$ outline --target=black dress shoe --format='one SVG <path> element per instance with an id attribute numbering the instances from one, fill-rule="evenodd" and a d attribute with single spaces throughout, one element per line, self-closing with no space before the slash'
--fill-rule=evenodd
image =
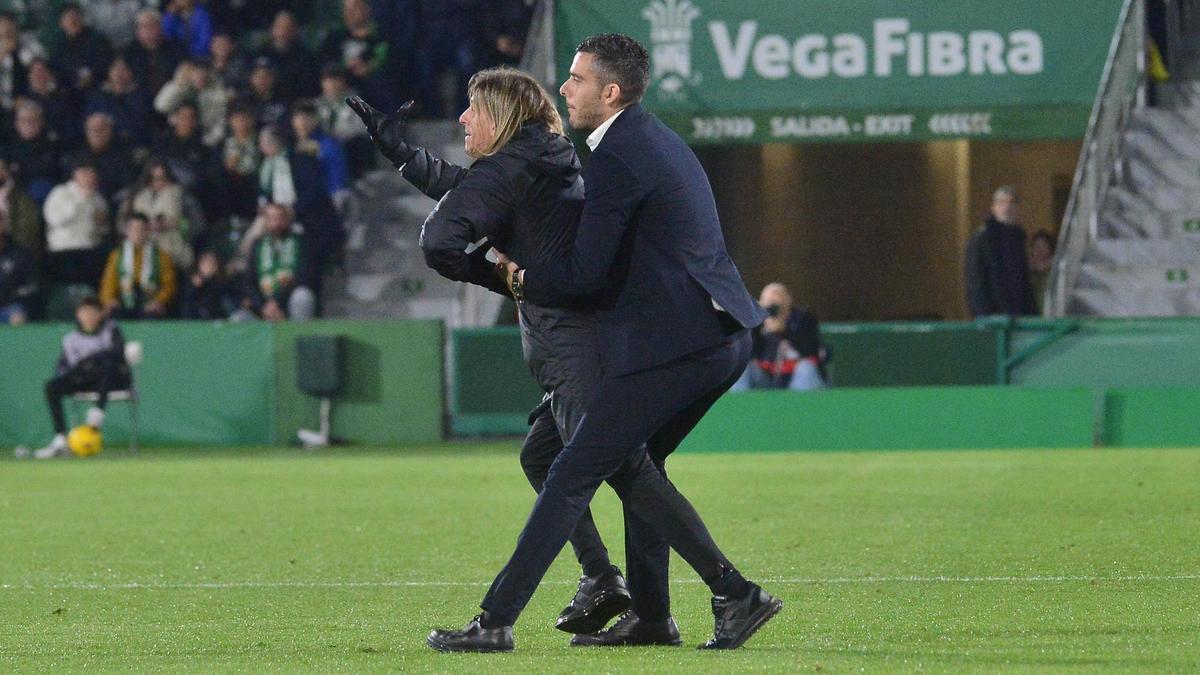
<path id="1" fill-rule="evenodd" d="M 715 620 L 714 636 L 697 648 L 701 649 L 735 649 L 741 646 L 758 630 L 780 611 L 783 605 L 782 601 L 769 595 L 758 586 L 750 582 L 750 590 L 743 598 L 732 598 L 717 596 L 712 598 L 712 608 Z"/>
<path id="2" fill-rule="evenodd" d="M 682 642 L 678 628 L 672 616 L 663 621 L 642 621 L 633 611 L 628 611 L 610 628 L 593 635 L 579 634 L 574 636 L 570 642 L 571 646 L 649 646 L 653 645 L 680 646 Z"/>
<path id="3" fill-rule="evenodd" d="M 511 626 L 488 629 L 482 627 L 480 623 L 481 616 L 477 616 L 460 631 L 438 629 L 432 630 L 427 638 L 427 645 L 440 652 L 508 652 L 513 650 L 514 646 Z"/>
<path id="4" fill-rule="evenodd" d="M 597 576 L 581 576 L 577 593 L 572 601 L 560 614 L 556 622 L 556 628 L 565 632 L 576 634 L 590 634 L 598 632 L 612 619 L 628 609 L 631 603 L 631 598 L 624 578 L 617 567 L 613 566 L 607 571 Z"/>

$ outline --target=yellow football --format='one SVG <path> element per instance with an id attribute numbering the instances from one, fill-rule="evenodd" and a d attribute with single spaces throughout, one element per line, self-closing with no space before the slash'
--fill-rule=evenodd
<path id="1" fill-rule="evenodd" d="M 99 454 L 102 449 L 102 436 L 99 430 L 95 427 L 87 425 L 80 425 L 70 431 L 67 439 L 68 447 L 75 456 L 82 457 L 87 457 Z"/>

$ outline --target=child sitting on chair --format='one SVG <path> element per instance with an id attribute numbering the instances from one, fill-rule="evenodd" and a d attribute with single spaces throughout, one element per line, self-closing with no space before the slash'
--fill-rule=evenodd
<path id="1" fill-rule="evenodd" d="M 103 425 L 108 392 L 130 387 L 131 378 L 124 351 L 125 347 L 122 333 L 113 320 L 106 319 L 100 301 L 94 296 L 83 299 L 76 310 L 77 328 L 63 337 L 62 350 L 54 375 L 45 385 L 45 391 L 54 426 L 55 435 L 49 445 L 36 451 L 33 455 L 39 460 L 68 455 L 67 433 L 62 397 L 81 392 L 94 392 L 100 396 L 96 405 L 88 410 L 86 424 L 98 429 Z"/>

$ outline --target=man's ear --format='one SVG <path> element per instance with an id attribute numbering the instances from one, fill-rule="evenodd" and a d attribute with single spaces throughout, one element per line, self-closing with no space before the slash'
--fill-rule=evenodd
<path id="1" fill-rule="evenodd" d="M 605 102 L 614 107 L 616 107 L 621 99 L 622 93 L 619 85 L 615 83 L 611 83 L 605 86 L 603 98 Z"/>

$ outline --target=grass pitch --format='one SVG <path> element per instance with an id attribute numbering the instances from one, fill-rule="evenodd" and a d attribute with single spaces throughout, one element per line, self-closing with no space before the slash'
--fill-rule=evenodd
<path id="1" fill-rule="evenodd" d="M 1200 665 L 1197 601 L 1200 585 L 1200 450 L 679 455 L 668 462 L 674 481 L 695 503 L 731 559 L 786 603 L 783 612 L 743 649 L 728 654 L 692 650 L 712 630 L 707 591 L 677 558 L 672 564 L 674 608 L 688 647 L 589 651 L 570 648 L 551 622 L 573 593 L 577 568 L 564 552 L 516 627 L 517 652 L 510 655 L 440 655 L 426 648 L 423 637 L 434 626 L 462 626 L 507 557 L 533 498 L 509 445 L 369 452 L 146 453 L 135 459 L 108 456 L 88 461 L 0 462 L 0 670 L 371 671 L 377 670 L 562 672 L 923 671 L 1196 670 Z M 618 562 L 622 543 L 618 503 L 605 487 L 595 503 L 597 520 Z"/>

